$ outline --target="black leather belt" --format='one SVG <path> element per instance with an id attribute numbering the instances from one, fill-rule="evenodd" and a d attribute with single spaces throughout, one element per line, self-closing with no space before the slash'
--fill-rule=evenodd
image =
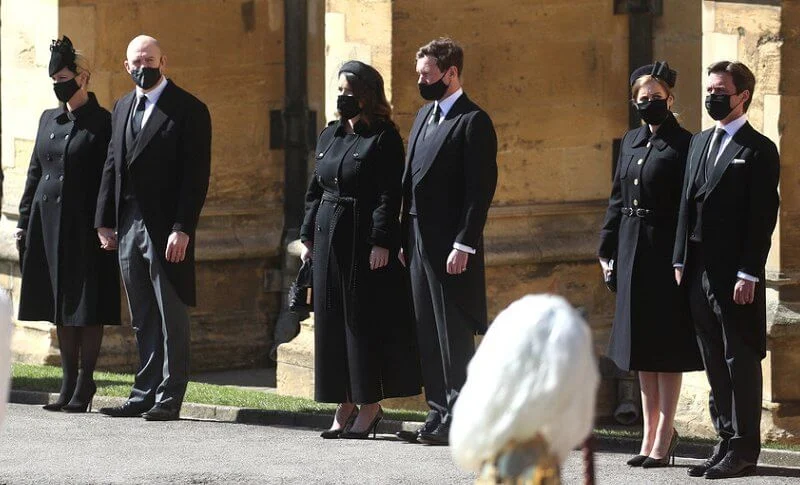
<path id="1" fill-rule="evenodd" d="M 621 208 L 621 213 L 629 217 L 638 217 L 642 218 L 654 215 L 654 211 L 648 209 L 638 208 L 626 208 Z"/>

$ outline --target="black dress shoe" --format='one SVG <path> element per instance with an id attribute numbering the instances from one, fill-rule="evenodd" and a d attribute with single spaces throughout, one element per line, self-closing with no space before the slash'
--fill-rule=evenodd
<path id="1" fill-rule="evenodd" d="M 447 446 L 449 445 L 449 424 L 441 423 L 431 432 L 420 432 L 418 440 L 419 442 L 430 445 Z"/>
<path id="2" fill-rule="evenodd" d="M 718 479 L 738 477 L 748 475 L 754 472 L 756 468 L 755 463 L 736 456 L 733 452 L 729 452 L 720 462 L 707 470 L 705 474 L 705 479 Z"/>
<path id="3" fill-rule="evenodd" d="M 143 408 L 128 401 L 126 401 L 122 406 L 110 407 L 104 407 L 99 409 L 100 413 L 113 417 L 140 417 L 148 408 Z"/>
<path id="4" fill-rule="evenodd" d="M 688 475 L 694 477 L 700 477 L 705 475 L 706 471 L 722 461 L 726 454 L 720 451 L 716 451 L 713 455 L 700 465 L 690 466 L 687 470 Z"/>
<path id="5" fill-rule="evenodd" d="M 401 440 L 406 441 L 410 443 L 418 443 L 420 433 L 424 432 L 429 433 L 434 431 L 438 425 L 438 421 L 426 421 L 421 428 L 415 431 L 402 430 L 395 433 L 395 436 Z"/>
<path id="6" fill-rule="evenodd" d="M 411 443 L 418 443 L 419 431 L 400 430 L 394 434 L 399 439 Z"/>
<path id="7" fill-rule="evenodd" d="M 179 414 L 180 414 L 179 410 L 168 409 L 159 406 L 155 406 L 141 415 L 145 420 L 152 421 L 171 421 L 180 419 Z"/>

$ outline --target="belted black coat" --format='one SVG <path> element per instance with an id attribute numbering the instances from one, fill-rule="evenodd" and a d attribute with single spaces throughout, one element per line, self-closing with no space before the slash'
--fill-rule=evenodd
<path id="1" fill-rule="evenodd" d="M 88 103 L 70 113 L 62 108 L 47 110 L 42 114 L 28 172 L 25 188 L 20 202 L 18 227 L 26 230 L 26 247 L 22 263 L 22 282 L 20 296 L 19 319 L 78 326 L 120 323 L 120 302 L 119 273 L 116 253 L 101 250 L 94 226 L 96 200 L 111 132 L 110 113 L 98 104 L 94 94 L 90 93 Z"/>
<path id="2" fill-rule="evenodd" d="M 317 143 L 315 168 L 307 190 L 305 216 L 301 231 L 301 240 L 313 242 L 313 289 L 315 329 L 315 400 L 323 402 L 344 402 L 371 403 L 386 398 L 420 394 L 421 375 L 412 315 L 408 274 L 397 258 L 400 245 L 399 215 L 401 200 L 401 179 L 404 168 L 403 142 L 395 126 L 387 122 L 375 121 L 371 126 L 359 121 L 354 134 L 347 134 L 342 122 L 331 123 L 320 135 Z M 371 271 L 369 259 L 373 245 L 389 249 L 388 266 Z"/>
<path id="3" fill-rule="evenodd" d="M 687 153 L 691 134 L 680 126 L 671 114 L 652 137 L 649 126 L 645 125 L 626 133 L 623 138 L 606 216 L 600 235 L 599 257 L 615 260 L 617 276 L 616 308 L 608 350 L 608 355 L 620 369 L 662 372 L 676 372 L 703 369 L 688 309 L 688 295 L 675 283 L 672 259 Z M 625 215 L 632 210 L 639 210 L 641 217 Z"/>

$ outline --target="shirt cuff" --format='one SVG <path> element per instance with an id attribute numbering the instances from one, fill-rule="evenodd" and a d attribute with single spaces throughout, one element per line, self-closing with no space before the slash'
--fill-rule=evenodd
<path id="1" fill-rule="evenodd" d="M 737 278 L 747 280 L 753 282 L 758 282 L 759 280 L 758 278 L 743 272 L 739 271 L 738 273 L 737 271 Z"/>
<path id="2" fill-rule="evenodd" d="M 476 254 L 476 250 L 473 248 L 456 242 L 453 244 L 453 248 L 470 254 Z"/>
<path id="3" fill-rule="evenodd" d="M 677 264 L 673 264 L 674 269 L 675 268 L 678 268 L 683 269 L 684 265 L 680 263 L 675 263 Z"/>

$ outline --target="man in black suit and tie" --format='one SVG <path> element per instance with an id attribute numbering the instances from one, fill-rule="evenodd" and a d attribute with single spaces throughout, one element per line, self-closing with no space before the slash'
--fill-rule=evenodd
<path id="1" fill-rule="evenodd" d="M 418 50 L 416 69 L 419 75 L 419 89 L 423 98 L 432 102 L 422 107 L 417 115 L 410 134 L 407 165 L 403 180 L 404 199 L 402 261 L 410 266 L 413 298 L 426 399 L 431 408 L 423 428 L 417 433 L 402 432 L 397 435 L 404 440 L 447 445 L 453 406 L 466 379 L 467 364 L 474 353 L 474 334 L 485 332 L 487 325 L 484 264 L 483 231 L 497 181 L 497 141 L 492 121 L 486 113 L 469 99 L 462 89 L 463 49 L 451 39 L 441 38 L 430 42 Z"/>
<path id="2" fill-rule="evenodd" d="M 100 409 L 102 413 L 117 417 L 143 416 L 147 420 L 177 420 L 188 381 L 189 353 L 189 320 L 187 306 L 195 305 L 194 231 L 208 190 L 210 171 L 211 123 L 207 106 L 163 75 L 166 59 L 156 39 L 138 35 L 128 46 L 125 67 L 138 87 L 116 102 L 112 116 L 112 135 L 98 198 L 95 223 L 102 248 L 110 250 L 119 249 L 120 265 L 127 295 L 141 363 L 130 396 L 123 406 Z"/>
<path id="3" fill-rule="evenodd" d="M 766 313 L 765 266 L 778 213 L 779 156 L 775 144 L 748 124 L 746 112 L 754 95 L 755 77 L 743 63 L 724 61 L 712 64 L 708 69 L 706 108 L 710 116 L 717 121 L 715 127 L 695 135 L 691 140 L 673 260 L 676 280 L 688 288 L 692 316 L 711 391 L 709 399 L 710 414 L 720 440 L 706 463 L 688 468 L 689 475 L 723 479 L 753 472 L 760 452 L 760 431 L 762 388 L 761 362 L 766 352 Z"/>

